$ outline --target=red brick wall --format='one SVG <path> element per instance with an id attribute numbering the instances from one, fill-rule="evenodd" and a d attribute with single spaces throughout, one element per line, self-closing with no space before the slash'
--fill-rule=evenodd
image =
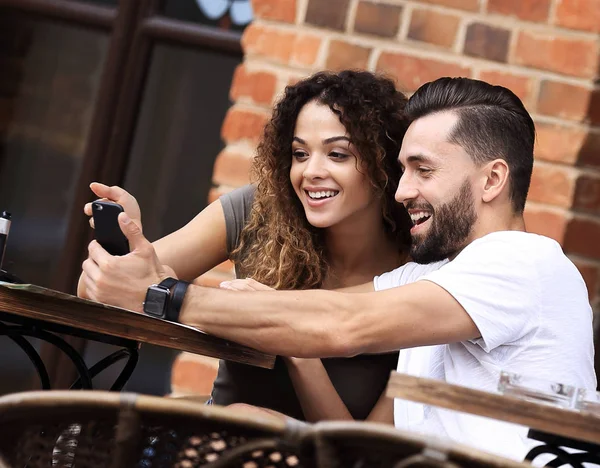
<path id="1" fill-rule="evenodd" d="M 247 182 L 249 165 L 262 127 L 277 96 L 288 83 L 321 69 L 362 68 L 392 74 L 403 91 L 411 92 L 425 82 L 446 75 L 468 76 L 507 86 L 520 96 L 536 121 L 538 136 L 534 174 L 526 213 L 527 229 L 556 238 L 581 270 L 596 309 L 599 301 L 600 243 L 600 86 L 594 84 L 599 75 L 600 49 L 600 0 L 253 0 L 255 20 L 242 37 L 246 59 L 236 72 L 231 90 L 232 106 L 221 129 L 226 147 L 217 158 L 213 178 L 215 186 L 212 197 Z M 205 281 L 212 283 L 232 272 L 230 266 L 205 276 Z M 177 366 L 173 375 L 180 391 L 194 391 L 193 385 L 186 386 L 186 377 L 177 375 Z"/>

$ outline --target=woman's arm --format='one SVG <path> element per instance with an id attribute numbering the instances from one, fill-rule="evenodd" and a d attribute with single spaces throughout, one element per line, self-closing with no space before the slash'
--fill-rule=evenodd
<path id="1" fill-rule="evenodd" d="M 290 377 L 307 421 L 312 422 L 323 420 L 353 420 L 353 417 L 338 394 L 329 377 L 320 359 L 313 359 L 291 358 L 284 357 Z M 367 418 L 367 421 L 378 422 L 393 424 L 393 400 L 388 398 L 383 393 Z M 264 291 L 275 290 L 252 279 L 238 279 L 221 283 L 220 288 L 241 291 Z M 373 290 L 373 282 L 366 284 L 344 289 L 345 292 L 362 292 Z"/>
<path id="2" fill-rule="evenodd" d="M 153 245 L 159 260 L 169 274 L 190 281 L 226 260 L 228 256 L 226 242 L 227 235 L 225 217 L 220 201 L 216 200 L 203 210 L 185 226 L 174 232 L 154 242 Z M 141 215 L 138 203 L 133 196 L 123 189 L 116 186 L 110 187 L 97 183 L 92 183 L 91 188 L 98 197 L 110 200 L 122 205 L 126 213 L 141 227 Z M 78 284 L 78 296 L 87 297 L 86 286 L 82 272 Z M 86 214 L 91 217 L 91 204 L 89 203 L 83 208 Z M 93 228 L 93 219 L 89 220 Z"/>
<path id="3" fill-rule="evenodd" d="M 288 371 L 307 421 L 312 422 L 324 420 L 350 420 L 354 419 L 335 389 L 320 359 L 284 358 L 287 365 Z M 367 421 L 393 424 L 393 400 L 385 396 L 384 391 L 378 401 L 369 414 Z"/>
<path id="4" fill-rule="evenodd" d="M 226 240 L 227 233 L 224 213 L 220 201 L 216 200 L 203 210 L 186 225 L 178 230 L 154 242 L 153 244 L 160 262 L 173 268 L 178 278 L 191 281 L 221 263 L 228 259 Z"/>

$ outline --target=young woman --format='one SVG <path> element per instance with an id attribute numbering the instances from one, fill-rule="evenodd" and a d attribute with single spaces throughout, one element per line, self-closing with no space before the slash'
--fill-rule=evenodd
<path id="1" fill-rule="evenodd" d="M 405 261 L 410 240 L 409 229 L 411 222 L 403 207 L 393 199 L 401 171 L 396 161 L 407 123 L 403 112 L 406 100 L 390 80 L 365 72 L 344 71 L 337 74 L 320 73 L 287 87 L 266 127 L 254 160 L 252 174 L 256 184 L 231 192 L 209 206 L 185 227 L 153 243 L 158 257 L 179 278 L 191 280 L 228 258 L 234 260 L 238 278 L 251 278 L 275 289 L 344 288 L 369 282 L 377 275 L 394 269 Z M 268 370 L 222 361 L 212 394 L 213 403 L 220 404 L 244 403 L 268 408 L 299 419 L 365 419 L 392 422 L 391 402 L 380 396 L 397 361 L 398 353 L 317 360 L 278 358 L 274 370 Z M 141 224 L 139 207 L 131 195 L 119 188 L 93 184 L 92 189 L 99 197 L 111 199 L 123 205 L 130 218 Z M 92 298 L 99 285 L 83 274 L 79 294 Z M 85 208 L 86 214 L 92 215 L 89 203 Z"/>

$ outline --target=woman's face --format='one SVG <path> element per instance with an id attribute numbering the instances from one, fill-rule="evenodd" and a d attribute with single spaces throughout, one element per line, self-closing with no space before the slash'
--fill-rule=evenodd
<path id="1" fill-rule="evenodd" d="M 304 208 L 306 216 L 310 224 L 319 228 L 328 228 L 343 223 L 360 222 L 371 218 L 363 216 L 374 209 L 381 214 L 381 205 L 377 203 L 368 177 L 362 169 L 361 160 L 356 149 L 350 142 L 349 135 L 336 114 L 326 105 L 311 101 L 302 108 L 297 118 L 292 146 L 292 163 L 290 173 L 290 179 L 293 187 Z"/>

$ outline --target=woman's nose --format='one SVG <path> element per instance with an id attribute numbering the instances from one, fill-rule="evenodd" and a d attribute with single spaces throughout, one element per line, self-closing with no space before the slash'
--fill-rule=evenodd
<path id="1" fill-rule="evenodd" d="M 328 174 L 325 158 L 320 155 L 313 154 L 307 159 L 305 167 L 303 173 L 304 178 L 308 179 L 312 179 L 325 178 Z"/>

